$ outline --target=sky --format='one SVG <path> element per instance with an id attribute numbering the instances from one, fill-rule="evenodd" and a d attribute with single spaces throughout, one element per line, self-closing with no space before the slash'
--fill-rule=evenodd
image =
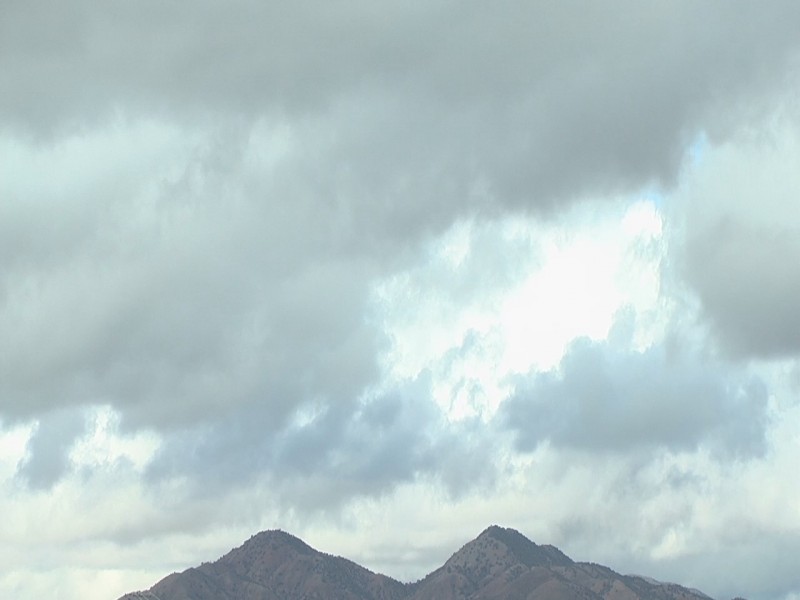
<path id="1" fill-rule="evenodd" d="M 0 597 L 110 600 L 224 553 L 261 529 L 281 528 L 322 549 L 407 581 L 420 578 L 491 523 L 515 528 L 538 543 L 555 544 L 572 557 L 699 588 L 716 598 L 800 599 L 800 310 L 800 3 L 788 1 L 565 2 L 198 0 L 194 2 L 5 0 L 0 7 L 0 510 Z"/>

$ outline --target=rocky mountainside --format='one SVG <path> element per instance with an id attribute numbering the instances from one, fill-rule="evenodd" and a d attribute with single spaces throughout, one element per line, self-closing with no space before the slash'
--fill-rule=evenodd
<path id="1" fill-rule="evenodd" d="M 146 591 L 126 594 L 121 600 L 507 600 L 710 600 L 707 596 L 695 590 L 642 577 L 621 575 L 606 567 L 590 563 L 575 562 L 553 546 L 537 545 L 515 530 L 492 526 L 459 550 L 443 565 L 418 582 L 406 584 L 368 570 L 346 559 L 321 553 L 295 537 L 281 531 L 263 531 L 216 561 L 170 575 Z"/>
<path id="2" fill-rule="evenodd" d="M 388 577 L 373 573 L 351 561 L 319 552 L 292 535 L 281 531 L 266 531 L 251 537 L 247 542 L 216 561 L 167 576 L 147 591 L 124 595 L 120 600 L 282 600 L 324 598 L 347 600 L 401 600 L 407 597 L 406 586 Z"/>

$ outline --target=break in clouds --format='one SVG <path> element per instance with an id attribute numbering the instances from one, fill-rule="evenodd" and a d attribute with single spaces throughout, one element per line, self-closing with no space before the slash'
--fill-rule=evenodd
<path id="1" fill-rule="evenodd" d="M 695 455 L 711 462 L 716 503 L 735 469 L 758 464 L 778 475 L 797 381 L 798 208 L 797 80 L 800 10 L 794 2 L 641 4 L 431 3 L 163 3 L 11 1 L 0 17 L 0 398 L 1 424 L 16 445 L 6 461 L 4 487 L 23 498 L 61 498 L 73 480 L 95 487 L 101 506 L 120 501 L 109 489 L 136 489 L 124 528 L 111 510 L 92 536 L 106 543 L 155 540 L 174 531 L 196 536 L 201 525 L 224 526 L 224 503 L 261 504 L 269 515 L 328 524 L 360 502 L 385 502 L 410 485 L 439 490 L 452 503 L 487 502 L 511 485 L 549 484 L 548 470 L 601 456 L 615 476 L 639 477 L 644 465 Z M 740 575 L 734 592 L 771 599 L 797 590 L 798 583 L 781 570 L 782 584 L 768 592 L 759 576 Z M 595 530 L 584 513 L 550 534 L 579 541 Z M 276 523 L 252 508 L 236 525 L 248 529 Z M 635 204 L 648 206 L 649 230 L 635 220 Z M 658 475 L 640 490 L 660 499 Z M 463 528 L 481 530 L 465 516 Z"/>

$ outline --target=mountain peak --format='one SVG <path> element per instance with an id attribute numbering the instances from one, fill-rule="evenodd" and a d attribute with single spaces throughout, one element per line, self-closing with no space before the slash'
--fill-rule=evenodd
<path id="1" fill-rule="evenodd" d="M 495 537 L 502 536 L 505 532 L 510 531 L 517 531 L 510 528 L 505 528 L 495 524 L 492 524 L 485 529 L 479 534 L 478 538 L 486 536 Z"/>
<path id="2" fill-rule="evenodd" d="M 514 529 L 492 525 L 450 557 L 444 565 L 426 577 L 419 585 L 426 591 L 417 593 L 419 600 L 435 600 L 470 597 L 480 589 L 492 590 L 494 586 L 501 586 L 526 575 L 537 569 L 546 571 L 553 568 L 570 567 L 575 563 L 556 548 L 549 546 L 539 546 Z"/>
<path id="3" fill-rule="evenodd" d="M 272 565 L 286 561 L 298 556 L 311 556 L 319 553 L 300 539 L 282 530 L 266 530 L 253 535 L 242 545 L 232 550 L 218 560 L 222 563 L 228 563 L 237 561 L 243 556 L 258 556 L 261 561 L 267 560 Z"/>
<path id="4" fill-rule="evenodd" d="M 257 544 L 282 545 L 287 545 L 299 550 L 305 550 L 312 551 L 314 550 L 299 538 L 291 534 L 280 529 L 262 531 L 252 536 L 246 543 Z"/>
<path id="5" fill-rule="evenodd" d="M 528 567 L 535 566 L 565 566 L 572 565 L 573 561 L 556 547 L 548 545 L 537 545 L 515 529 L 501 527 L 497 525 L 491 525 L 476 538 L 475 543 L 484 540 L 494 540 L 504 545 L 513 556 L 521 563 Z"/>
<path id="6" fill-rule="evenodd" d="M 522 538 L 531 543 L 525 536 L 515 529 L 502 527 L 494 524 L 488 527 L 480 533 L 476 539 L 487 538 L 492 538 L 505 543 L 510 540 L 515 539 Z"/>

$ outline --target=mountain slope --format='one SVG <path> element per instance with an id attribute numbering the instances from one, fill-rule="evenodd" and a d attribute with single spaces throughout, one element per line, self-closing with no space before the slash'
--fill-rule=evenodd
<path id="1" fill-rule="evenodd" d="M 339 598 L 343 600 L 401 600 L 407 596 L 404 585 L 388 577 L 373 573 L 351 561 L 319 552 L 290 534 L 280 531 L 268 531 L 257 534 L 240 547 L 233 550 L 218 560 L 168 576 L 148 590 L 157 600 L 287 600 L 293 598 Z M 129 593 L 123 600 L 140 600 Z"/>
<path id="2" fill-rule="evenodd" d="M 383 575 L 376 574 L 346 559 L 321 553 L 290 534 L 280 531 L 263 531 L 216 561 L 170 575 L 146 591 L 126 594 L 120 600 L 469 600 L 710 600 L 703 593 L 673 584 L 666 584 L 642 577 L 621 575 L 606 567 L 589 563 L 574 562 L 554 546 L 537 545 L 515 530 L 491 526 L 453 555 L 440 567 L 415 584 L 404 584 Z"/>

